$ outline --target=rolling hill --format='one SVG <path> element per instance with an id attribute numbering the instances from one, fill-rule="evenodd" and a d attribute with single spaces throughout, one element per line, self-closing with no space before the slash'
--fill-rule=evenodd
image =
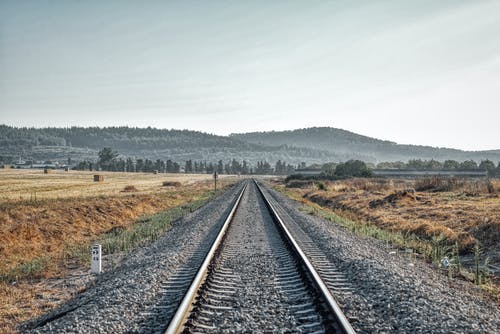
<path id="1" fill-rule="evenodd" d="M 251 143 L 263 145 L 287 145 L 320 150 L 329 152 L 344 161 L 350 159 L 358 159 L 371 162 L 390 161 L 406 161 L 410 159 L 433 159 L 442 161 L 449 159 L 461 161 L 471 159 L 477 161 L 489 159 L 497 163 L 500 159 L 500 150 L 480 151 L 465 151 L 454 149 L 412 145 L 402 145 L 394 142 L 381 140 L 361 135 L 344 130 L 328 127 L 315 127 L 286 131 L 256 132 L 240 134 L 232 134 L 228 137 Z"/>
<path id="2" fill-rule="evenodd" d="M 124 156 L 154 159 L 170 159 L 181 162 L 189 159 L 212 161 L 236 159 L 243 160 L 253 164 L 261 160 L 272 162 L 280 160 L 293 164 L 304 162 L 308 164 L 358 159 L 370 162 L 391 161 L 415 159 L 431 159 L 442 160 L 451 159 L 461 161 L 471 159 L 477 161 L 489 159 L 497 163 L 500 159 L 500 150 L 486 151 L 464 151 L 453 149 L 411 145 L 400 145 L 396 143 L 368 137 L 344 130 L 326 127 L 319 127 L 286 131 L 257 132 L 220 136 L 191 130 L 170 130 L 153 128 L 115 127 L 107 127 L 33 128 L 19 128 L 0 124 L 0 162 L 11 160 L 66 160 L 69 156 L 73 160 L 96 159 L 98 151 L 104 147 L 111 147 Z"/>

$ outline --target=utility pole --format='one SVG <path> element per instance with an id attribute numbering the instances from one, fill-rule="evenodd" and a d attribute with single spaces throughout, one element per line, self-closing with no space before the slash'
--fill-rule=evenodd
<path id="1" fill-rule="evenodd" d="M 216 193 L 217 189 L 217 181 L 218 177 L 217 170 L 215 170 L 213 175 L 214 179 L 214 193 Z"/>

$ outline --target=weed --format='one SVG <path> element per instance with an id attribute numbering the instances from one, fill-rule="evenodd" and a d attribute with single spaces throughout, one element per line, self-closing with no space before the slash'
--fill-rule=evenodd
<path id="1" fill-rule="evenodd" d="M 484 261 L 483 265 L 481 267 L 480 263 L 480 259 L 482 254 L 482 251 L 478 244 L 476 243 L 474 247 L 474 280 L 475 284 L 480 285 L 482 285 L 486 283 L 490 275 L 490 273 L 488 269 L 489 258 L 487 257 Z"/>
<path id="2" fill-rule="evenodd" d="M 19 263 L 16 267 L 8 271 L 0 273 L 0 281 L 5 282 L 11 282 L 16 281 L 23 278 L 33 279 L 43 277 L 43 274 L 47 267 L 50 263 L 52 259 L 46 256 L 47 257 L 40 257 L 32 259 L 31 261 Z"/>
<path id="3" fill-rule="evenodd" d="M 317 182 L 316 185 L 319 191 L 320 190 L 325 191 L 327 189 L 325 184 L 322 182 Z"/>
<path id="4" fill-rule="evenodd" d="M 492 182 L 488 179 L 486 184 L 487 190 L 489 194 L 494 194 L 495 192 L 495 188 Z"/>
<path id="5" fill-rule="evenodd" d="M 460 253 L 458 241 L 457 243 L 456 241 L 453 250 L 454 258 L 454 262 L 456 266 L 457 274 L 460 274 L 462 271 L 462 267 L 460 257 Z"/>
<path id="6" fill-rule="evenodd" d="M 480 252 L 479 245 L 476 243 L 474 247 L 474 260 L 475 264 L 474 279 L 475 282 L 478 286 L 481 282 L 480 281 L 479 260 L 480 262 Z"/>
<path id="7" fill-rule="evenodd" d="M 433 263 L 439 265 L 441 261 L 445 256 L 449 255 L 452 249 L 452 247 L 447 242 L 446 237 L 442 235 L 437 235 L 439 236 L 433 236 L 431 239 L 431 249 L 430 258 Z"/>

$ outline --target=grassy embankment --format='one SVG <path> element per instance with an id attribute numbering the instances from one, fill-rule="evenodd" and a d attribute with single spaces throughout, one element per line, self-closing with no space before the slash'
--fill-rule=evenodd
<path id="1" fill-rule="evenodd" d="M 43 285 L 46 279 L 63 277 L 71 270 L 88 268 L 91 243 L 98 242 L 102 244 L 104 255 L 126 251 L 155 239 L 167 229 L 170 223 L 207 202 L 214 196 L 211 175 L 102 173 L 105 182 L 93 182 L 91 172 L 69 172 L 57 171 L 45 175 L 42 171 L 0 170 L 0 327 L 15 333 L 15 324 L 38 315 L 70 297 L 67 293 L 61 297 L 61 292 Z M 223 177 L 219 182 L 222 188 L 232 183 L 235 179 Z"/>
<path id="2" fill-rule="evenodd" d="M 426 259 L 438 264 L 445 255 L 452 259 L 448 275 L 457 275 L 478 282 L 499 301 L 498 277 L 492 275 L 488 272 L 484 262 L 492 260 L 498 262 L 500 231 L 500 180 L 453 180 L 433 179 L 411 180 L 361 179 L 347 179 L 349 180 L 315 182 L 307 181 L 291 181 L 286 185 L 275 185 L 276 189 L 304 204 L 303 210 L 309 213 L 318 215 L 348 228 L 358 234 L 384 240 L 402 248 L 410 248 Z M 465 257 L 479 260 L 478 269 L 465 270 L 463 264 Z"/>

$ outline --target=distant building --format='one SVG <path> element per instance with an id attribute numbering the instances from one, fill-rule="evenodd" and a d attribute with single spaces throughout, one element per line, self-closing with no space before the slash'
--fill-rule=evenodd
<path id="1" fill-rule="evenodd" d="M 27 162 L 19 160 L 19 161 L 12 166 L 17 169 L 27 169 L 32 168 L 32 164 L 31 162 Z"/>
<path id="2" fill-rule="evenodd" d="M 75 166 L 74 165 L 70 166 L 66 164 L 60 164 L 59 162 L 49 163 L 38 162 L 30 161 L 20 161 L 13 165 L 13 168 L 20 169 L 65 169 L 66 167 L 70 168 Z"/>
<path id="3" fill-rule="evenodd" d="M 296 174 L 308 176 L 316 176 L 321 174 L 322 172 L 322 170 L 321 169 L 311 168 L 303 168 L 301 169 L 294 169 L 296 170 L 292 173 L 295 174 Z"/>

